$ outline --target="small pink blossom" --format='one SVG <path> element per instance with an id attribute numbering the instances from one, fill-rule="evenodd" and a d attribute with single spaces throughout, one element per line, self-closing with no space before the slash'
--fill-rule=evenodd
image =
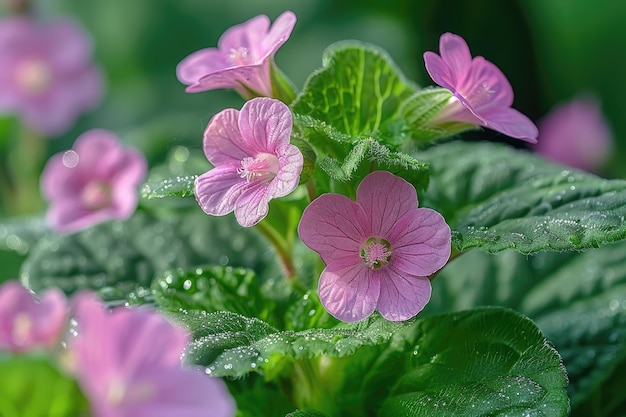
<path id="1" fill-rule="evenodd" d="M 236 218 L 240 225 L 250 227 L 262 220 L 268 213 L 270 199 L 286 196 L 297 187 L 303 164 L 303 155 L 296 146 L 289 143 L 292 127 L 292 116 L 288 107 L 278 100 L 267 98 L 257 98 L 246 102 L 240 111 L 233 109 L 226 109 L 215 115 L 210 121 L 204 133 L 203 146 L 206 157 L 214 168 L 197 178 L 195 185 L 195 196 L 203 211 L 210 215 L 221 216 L 234 211 Z"/>
<path id="2" fill-rule="evenodd" d="M 65 296 L 60 290 L 53 288 L 44 291 L 38 301 L 31 292 L 16 281 L 8 281 L 0 286 L 0 350 L 8 350 L 20 352 L 40 348 L 50 349 L 54 347 L 60 339 L 65 330 L 67 311 L 67 305 Z"/>
<path id="3" fill-rule="evenodd" d="M 90 402 L 94 417 L 169 417 L 174 416 L 197 417 L 232 417 L 235 413 L 235 404 L 223 381 L 206 375 L 202 370 L 181 367 L 180 355 L 188 340 L 182 330 L 174 327 L 155 312 L 147 310 L 135 310 L 119 308 L 109 312 L 91 294 L 81 293 L 74 298 L 78 328 L 78 336 L 69 342 L 71 368 L 75 372 L 80 385 Z"/>
<path id="4" fill-rule="evenodd" d="M 594 171 L 609 157 L 612 147 L 613 135 L 601 112 L 599 104 L 596 100 L 590 97 L 582 97 L 556 107 L 539 123 L 539 142 L 534 148 L 536 152 L 542 155 L 549 160 L 587 171 Z"/>
<path id="5" fill-rule="evenodd" d="M 512 88 L 504 74 L 492 63 L 480 56 L 472 58 L 468 45 L 462 37 L 451 33 L 445 33 L 440 38 L 440 48 L 441 56 L 429 51 L 424 53 L 425 66 L 430 76 L 438 85 L 451 91 L 454 95 L 448 103 L 435 118 L 432 123 L 461 122 L 483 126 L 500 132 L 508 136 L 535 143 L 538 134 L 537 129 L 533 122 L 524 115 L 511 107 L 514 95 Z"/>
<path id="6" fill-rule="evenodd" d="M 0 20 L 0 112 L 15 113 L 19 114 L 25 124 L 42 134 L 55 135 L 64 133 L 75 121 L 80 114 L 96 106 L 101 101 L 103 85 L 101 73 L 93 64 L 91 40 L 86 32 L 70 20 L 40 21 L 25 17 L 12 17 Z"/>
<path id="7" fill-rule="evenodd" d="M 232 88 L 246 98 L 261 96 L 273 97 L 273 92 L 270 74 L 274 56 L 278 49 L 287 41 L 296 22 L 296 15 L 290 11 L 286 11 L 279 16 L 271 27 L 269 18 L 264 15 L 257 16 L 243 23 L 230 28 L 219 39 L 217 48 L 207 48 L 194 52 L 179 63 L 176 70 L 178 79 L 184 84 L 188 85 L 186 92 L 198 92 L 216 89 Z"/>
<path id="8" fill-rule="evenodd" d="M 42 193 L 50 204 L 47 214 L 47 222 L 55 229 L 61 232 L 73 232 L 110 219 L 127 219 L 134 211 L 138 203 L 138 187 L 147 172 L 147 164 L 143 155 L 135 149 L 124 148 L 116 136 L 111 132 L 99 129 L 93 129 L 82 134 L 76 141 L 72 150 L 62 152 L 51 157 L 44 169 L 41 178 Z"/>
<path id="9" fill-rule="evenodd" d="M 318 289 L 321 302 L 332 315 L 343 321 L 358 321 L 370 315 L 375 309 L 388 320 L 397 321 L 407 320 L 420 312 L 429 301 L 431 293 L 431 285 L 428 277 L 447 263 L 451 248 L 451 232 L 443 217 L 434 210 L 418 207 L 417 195 L 414 187 L 403 179 L 384 171 L 375 171 L 364 178 L 358 188 L 356 202 L 343 195 L 335 194 L 325 194 L 317 198 L 304 210 L 298 230 L 301 239 L 305 245 L 319 253 L 326 266 L 319 279 Z"/>

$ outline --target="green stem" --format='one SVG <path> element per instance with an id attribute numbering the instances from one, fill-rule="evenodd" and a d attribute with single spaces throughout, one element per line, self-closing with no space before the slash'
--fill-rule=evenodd
<path id="1" fill-rule="evenodd" d="M 258 230 L 265 236 L 274 247 L 277 252 L 285 270 L 286 275 L 288 279 L 295 278 L 296 272 L 292 262 L 291 253 L 289 249 L 288 244 L 276 230 L 265 221 L 261 221 L 257 226 Z"/>
<path id="2" fill-rule="evenodd" d="M 14 143 L 14 148 L 8 159 L 8 167 L 11 176 L 13 187 L 13 195 L 10 201 L 11 205 L 9 209 L 12 214 L 25 214 L 38 212 L 43 209 L 43 203 L 40 192 L 39 185 L 39 180 L 45 156 L 46 141 L 40 135 L 29 129 L 25 126 L 21 126 L 21 128 Z"/>
<path id="3" fill-rule="evenodd" d="M 308 180 L 306 184 L 306 187 L 308 195 L 310 201 L 313 201 L 318 195 L 315 187 L 312 180 Z"/>
<path id="4" fill-rule="evenodd" d="M 452 247 L 450 256 L 447 262 L 446 261 L 446 265 L 450 263 L 453 260 L 463 254 L 467 252 L 465 251 L 459 251 L 453 247 Z M 431 282 L 435 279 L 438 274 L 445 266 L 440 269 L 440 270 L 432 274 L 428 277 Z"/>

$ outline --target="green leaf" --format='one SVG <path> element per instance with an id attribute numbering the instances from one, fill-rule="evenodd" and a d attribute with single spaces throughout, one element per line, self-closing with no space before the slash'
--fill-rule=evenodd
<path id="1" fill-rule="evenodd" d="M 511 415 L 566 416 L 569 411 L 569 402 L 564 388 L 567 384 L 567 378 L 558 353 L 550 346 L 532 321 L 512 311 L 499 308 L 485 308 L 423 319 L 414 324 L 412 336 L 406 339 L 414 346 L 407 354 L 412 356 L 410 368 L 400 376 L 390 395 L 380 409 L 379 416 L 408 417 L 433 416 L 500 416 Z"/>
<path id="2" fill-rule="evenodd" d="M 333 179 L 340 181 L 349 181 L 360 166 L 367 162 L 368 164 L 375 163 L 381 168 L 403 177 L 413 184 L 419 190 L 425 190 L 428 185 L 428 164 L 421 162 L 406 154 L 398 152 L 392 152 L 374 139 L 368 138 L 359 141 L 354 145 L 344 160 L 342 162 L 332 158 L 326 158 L 320 161 L 320 167 Z"/>
<path id="3" fill-rule="evenodd" d="M 390 322 L 376 315 L 357 323 L 342 323 L 331 329 L 314 328 L 302 331 L 281 331 L 256 318 L 250 318 L 230 312 L 222 311 L 211 313 L 196 310 L 184 311 L 176 313 L 168 313 L 170 317 L 186 325 L 193 334 L 185 356 L 188 362 L 206 367 L 206 372 L 215 376 L 241 377 L 250 372 L 262 372 L 268 375 L 277 374 L 286 361 L 324 356 L 339 357 L 352 354 L 360 347 L 380 344 L 389 340 L 395 331 L 408 324 Z"/>
<path id="4" fill-rule="evenodd" d="M 159 307 L 172 311 L 185 310 L 201 310 L 207 312 L 226 310 L 247 316 L 252 316 L 267 321 L 274 306 L 275 302 L 261 293 L 259 280 L 253 271 L 243 268 L 236 268 L 221 266 L 211 266 L 207 267 L 198 267 L 193 270 L 185 270 L 181 268 L 173 270 L 154 280 L 152 286 L 156 301 Z"/>
<path id="5" fill-rule="evenodd" d="M 288 414 L 284 417 L 327 417 L 327 415 L 321 412 L 314 410 L 308 409 L 304 409 L 306 410 L 298 410 Z"/>
<path id="6" fill-rule="evenodd" d="M 8 417 L 27 416 L 75 417 L 87 415 L 89 409 L 88 404 L 75 381 L 62 374 L 47 360 L 43 358 L 24 356 L 2 356 L 0 362 L 0 416 Z"/>
<path id="7" fill-rule="evenodd" d="M 526 152 L 495 144 L 455 142 L 434 147 L 430 150 L 419 154 L 419 158 L 430 163 L 431 173 L 430 189 L 421 201 L 442 213 L 453 229 L 453 245 L 459 250 L 478 248 L 491 253 L 511 248 L 527 254 L 545 250 L 580 250 L 623 239 L 626 235 L 626 181 L 601 179 L 593 175 L 551 164 Z"/>
<path id="8" fill-rule="evenodd" d="M 611 389 L 610 379 L 618 367 L 626 361 L 626 267 L 623 256 L 626 251 L 626 242 L 619 242 L 580 253 L 565 253 L 543 252 L 530 257 L 511 252 L 492 255 L 478 251 L 472 251 L 461 256 L 441 271 L 433 283 L 433 293 L 430 304 L 425 309 L 424 314 L 465 309 L 477 305 L 501 305 L 513 308 L 532 318 L 546 336 L 558 350 L 568 371 L 570 382 L 568 389 L 574 410 L 590 399 L 594 392 L 605 392 Z"/>
<path id="9" fill-rule="evenodd" d="M 52 235 L 44 238 L 38 243 L 22 266 L 21 279 L 35 291 L 55 285 L 69 294 L 84 288 L 101 290 L 102 297 L 109 301 L 124 300 L 129 296 L 133 302 L 144 303 L 146 296 L 150 296 L 149 286 L 154 278 L 176 267 L 191 268 L 209 263 L 253 268 L 260 273 L 275 271 L 269 275 L 276 277 L 280 274 L 275 263 L 268 262 L 264 257 L 267 252 L 267 246 L 253 230 L 244 230 L 223 218 L 218 219 L 205 215 L 199 209 L 185 212 L 180 218 L 156 218 L 139 211 L 126 222 L 115 221 L 104 223 L 75 234 L 62 236 Z"/>
<path id="10" fill-rule="evenodd" d="M 339 131 L 349 135 L 370 135 L 384 128 L 384 125 L 395 117 L 403 100 L 412 94 L 417 88 L 406 80 L 386 52 L 374 46 L 354 41 L 344 41 L 329 46 L 324 53 L 322 61 L 323 68 L 312 74 L 305 84 L 303 91 L 296 99 L 292 106 L 295 113 L 306 115 L 329 124 Z"/>
<path id="11" fill-rule="evenodd" d="M 195 174 L 190 176 L 186 176 L 164 179 L 157 182 L 149 182 L 144 184 L 141 189 L 141 197 L 145 199 L 152 199 L 176 196 L 174 197 L 185 197 L 194 195 L 194 182 L 197 177 Z"/>

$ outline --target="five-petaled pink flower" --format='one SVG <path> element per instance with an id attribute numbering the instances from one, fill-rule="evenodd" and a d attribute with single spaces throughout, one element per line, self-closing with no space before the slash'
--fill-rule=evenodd
<path id="1" fill-rule="evenodd" d="M 0 286 L 0 350 L 8 350 L 21 352 L 40 348 L 51 349 L 57 344 L 64 332 L 66 323 L 67 311 L 67 303 L 64 295 L 59 289 L 51 288 L 42 293 L 38 302 L 31 292 L 16 281 L 8 281 Z"/>
<path id="2" fill-rule="evenodd" d="M 539 124 L 539 142 L 534 146 L 534 150 L 549 160 L 587 171 L 595 171 L 610 156 L 613 138 L 612 132 L 602 114 L 597 100 L 592 97 L 582 97 L 555 107 Z"/>
<path id="3" fill-rule="evenodd" d="M 228 214 L 234 210 L 236 219 L 240 225 L 247 227 L 253 226 L 265 217 L 269 210 L 269 201 L 274 198 L 286 196 L 297 187 L 303 164 L 303 155 L 295 145 L 289 144 L 292 127 L 292 115 L 288 107 L 278 100 L 267 98 L 255 98 L 245 103 L 240 111 L 233 109 L 226 109 L 215 115 L 210 121 L 204 133 L 203 146 L 206 157 L 214 168 L 197 178 L 195 184 L 195 196 L 200 206 L 207 214 L 219 216 Z"/>
<path id="4" fill-rule="evenodd" d="M 26 125 L 42 134 L 55 135 L 64 133 L 74 122 L 80 114 L 94 107 L 100 102 L 102 95 L 102 75 L 92 62 L 92 48 L 89 36 L 85 31 L 70 20 L 39 21 L 26 17 L 12 17 L 0 20 L 0 112 L 17 113 Z"/>
<path id="5" fill-rule="evenodd" d="M 198 92 L 216 89 L 231 88 L 246 98 L 261 96 L 274 97 L 270 73 L 275 53 L 287 41 L 296 22 L 296 15 L 290 11 L 286 11 L 278 17 L 270 29 L 270 19 L 264 15 L 257 16 L 243 23 L 230 28 L 220 37 L 217 48 L 207 48 L 194 52 L 179 63 L 176 70 L 178 79 L 184 84 L 188 85 L 186 92 Z"/>
<path id="6" fill-rule="evenodd" d="M 235 403 L 222 380 L 207 376 L 201 369 L 181 367 L 181 353 L 188 342 L 184 331 L 174 327 L 153 311 L 118 308 L 110 312 L 89 293 L 81 293 L 74 297 L 78 335 L 68 343 L 70 354 L 68 364 L 77 377 L 80 385 L 90 402 L 94 417 L 164 417 L 174 416 L 197 417 L 232 417 L 235 413 Z"/>
<path id="7" fill-rule="evenodd" d="M 415 188 L 405 180 L 385 171 L 375 171 L 364 178 L 358 188 L 356 202 L 343 195 L 335 194 L 324 194 L 317 198 L 304 210 L 298 229 L 300 237 L 304 244 L 319 253 L 326 266 L 319 279 L 318 289 L 321 302 L 332 315 L 343 321 L 358 321 L 368 316 L 376 309 L 384 317 L 393 321 L 407 320 L 420 312 L 430 299 L 431 285 L 428 277 L 447 263 L 451 248 L 451 232 L 443 217 L 437 211 L 419 207 Z"/>
<path id="8" fill-rule="evenodd" d="M 113 133 L 105 130 L 95 129 L 83 133 L 76 141 L 73 149 L 52 156 L 44 168 L 41 178 L 41 187 L 43 195 L 50 203 L 47 215 L 47 221 L 51 227 L 60 232 L 73 232 L 110 219 L 127 219 L 134 211 L 138 203 L 138 188 L 147 171 L 147 163 L 143 155 L 137 150 L 124 147 Z"/>
<path id="9" fill-rule="evenodd" d="M 451 33 L 445 33 L 440 38 L 440 48 L 441 56 L 429 51 L 424 53 L 425 66 L 430 76 L 438 85 L 451 91 L 453 95 L 449 103 L 442 108 L 439 113 L 431 123 L 460 122 L 484 126 L 515 138 L 534 143 L 538 133 L 537 128 L 531 120 L 521 113 L 511 107 L 514 95 L 512 88 L 504 74 L 492 63 L 480 56 L 472 58 L 468 45 L 462 37 Z"/>

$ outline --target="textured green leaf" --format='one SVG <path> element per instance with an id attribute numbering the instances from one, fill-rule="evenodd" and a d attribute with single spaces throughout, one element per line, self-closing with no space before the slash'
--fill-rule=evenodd
<path id="1" fill-rule="evenodd" d="M 161 198 L 174 196 L 179 197 L 185 197 L 194 195 L 194 182 L 197 177 L 198 176 L 191 175 L 165 179 L 157 182 L 149 182 L 144 184 L 141 189 L 141 194 L 142 198 L 147 199 Z"/>
<path id="2" fill-rule="evenodd" d="M 412 356 L 410 369 L 401 375 L 378 415 L 394 417 L 445 416 L 510 416 L 514 415 L 553 416 L 566 416 L 569 411 L 569 402 L 564 388 L 567 384 L 567 378 L 558 354 L 547 342 L 533 322 L 518 313 L 500 308 L 484 308 L 452 314 L 427 318 L 415 323 L 413 336 L 407 339 L 415 346 L 407 354 Z"/>
<path id="3" fill-rule="evenodd" d="M 269 250 L 260 237 L 251 230 L 244 230 L 223 218 L 218 219 L 205 215 L 199 209 L 186 213 L 178 219 L 158 219 L 138 211 L 130 220 L 107 222 L 78 233 L 64 236 L 52 235 L 44 238 L 38 243 L 22 266 L 21 279 L 34 290 L 56 285 L 68 294 L 82 288 L 98 289 L 106 300 L 124 299 L 130 294 L 131 301 L 142 302 L 142 298 L 149 294 L 149 286 L 154 278 L 175 267 L 190 268 L 209 263 L 235 266 L 250 267 L 260 272 L 272 270 L 279 274 L 275 264 L 264 259 Z"/>
<path id="4" fill-rule="evenodd" d="M 514 252 L 491 255 L 476 250 L 463 255 L 442 270 L 433 283 L 433 293 L 430 304 L 425 309 L 424 314 L 447 311 L 461 310 L 478 305 L 504 305 L 515 309 L 531 317 L 561 354 L 570 379 L 569 393 L 574 409 L 589 399 L 592 394 L 610 389 L 610 385 L 602 388 L 626 359 L 626 264 L 623 257 L 626 252 L 626 242 L 620 242 L 579 253 L 541 252 L 529 258 Z"/>
<path id="5" fill-rule="evenodd" d="M 441 212 L 453 228 L 453 245 L 460 250 L 478 248 L 490 252 L 496 252 L 511 248 L 527 254 L 545 250 L 580 250 L 623 239 L 626 235 L 626 180 L 605 180 L 592 175 L 548 163 L 526 152 L 495 144 L 456 142 L 438 146 L 417 156 L 431 165 L 431 181 L 428 193 L 422 201 Z"/>
<path id="6" fill-rule="evenodd" d="M 323 54 L 323 67 L 309 77 L 302 92 L 292 105 L 293 111 L 301 115 L 308 115 L 316 119 L 327 123 L 343 133 L 351 135 L 370 135 L 384 128 L 385 123 L 395 117 L 403 100 L 417 89 L 405 79 L 386 52 L 374 46 L 354 41 L 344 41 L 329 46 Z"/>
<path id="7" fill-rule="evenodd" d="M 298 410 L 288 414 L 284 417 L 327 417 L 327 415 L 321 412 L 314 410 L 308 409 L 304 409 L 306 410 Z"/>
<path id="8" fill-rule="evenodd" d="M 392 152 L 374 139 L 368 138 L 359 141 L 354 145 L 344 160 L 340 161 L 332 158 L 326 158 L 320 161 L 320 167 L 332 178 L 339 181 L 346 181 L 350 180 L 359 167 L 364 163 L 369 167 L 372 163 L 376 163 L 378 167 L 389 171 L 403 177 L 413 184 L 419 190 L 423 190 L 427 188 L 428 182 L 428 164 L 421 162 L 406 154 L 398 152 Z"/>
<path id="9" fill-rule="evenodd" d="M 206 367 L 207 373 L 217 376 L 231 376 L 240 377 L 252 371 L 270 374 L 282 365 L 282 359 L 292 360 L 305 359 L 322 356 L 339 357 L 352 354 L 360 347 L 384 343 L 390 339 L 394 332 L 406 326 L 406 323 L 394 323 L 375 316 L 357 323 L 342 323 L 331 329 L 314 328 L 302 331 L 280 331 L 257 318 L 250 318 L 226 311 L 207 313 L 203 311 L 192 310 L 169 314 L 172 318 L 185 324 L 192 333 L 192 338 L 185 355 L 188 362 Z"/>
<path id="10" fill-rule="evenodd" d="M 0 417 L 34 416 L 76 417 L 85 415 L 88 411 L 88 403 L 75 382 L 62 374 L 44 358 L 24 356 L 0 357 Z"/>

